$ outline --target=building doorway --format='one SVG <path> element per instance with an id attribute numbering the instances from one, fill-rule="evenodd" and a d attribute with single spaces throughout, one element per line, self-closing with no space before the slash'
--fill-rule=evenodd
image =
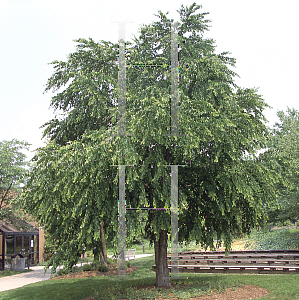
<path id="1" fill-rule="evenodd" d="M 25 258 L 25 266 L 29 267 L 32 265 L 36 265 L 39 261 L 39 230 L 28 224 L 29 230 L 25 231 L 21 231 L 12 225 L 5 221 L 1 221 L 0 226 L 0 269 L 4 270 L 5 268 L 9 268 L 11 264 L 11 256 L 14 254 L 20 253 L 24 254 Z"/>

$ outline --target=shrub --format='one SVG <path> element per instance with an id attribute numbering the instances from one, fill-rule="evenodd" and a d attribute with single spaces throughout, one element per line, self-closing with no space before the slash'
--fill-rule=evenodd
<path id="1" fill-rule="evenodd" d="M 108 267 L 104 265 L 99 265 L 98 267 L 97 265 L 97 270 L 101 272 L 107 272 L 108 271 Z"/>
<path id="2" fill-rule="evenodd" d="M 80 267 L 76 266 L 73 266 L 71 272 L 74 273 L 79 272 L 80 271 Z"/>
<path id="3" fill-rule="evenodd" d="M 107 258 L 107 264 L 111 264 L 112 263 L 117 261 L 115 260 L 114 260 L 111 258 Z"/>
<path id="4" fill-rule="evenodd" d="M 254 233 L 251 237 L 254 241 L 256 246 L 255 247 L 256 250 L 268 250 L 291 249 L 298 249 L 299 243 L 299 233 L 297 232 L 292 232 L 288 229 L 283 229 L 279 230 L 273 230 L 266 232 L 258 232 Z"/>
<path id="5" fill-rule="evenodd" d="M 86 264 L 82 266 L 82 270 L 85 271 L 92 271 L 93 268 L 91 264 Z"/>
<path id="6" fill-rule="evenodd" d="M 90 264 L 94 270 L 95 269 L 96 269 L 100 263 L 97 261 L 95 261 Z"/>
<path id="7" fill-rule="evenodd" d="M 68 274 L 69 273 L 69 269 L 65 268 L 61 269 L 60 268 L 57 272 L 57 276 L 63 276 Z"/>
<path id="8" fill-rule="evenodd" d="M 126 263 L 127 267 L 130 267 L 131 265 L 131 264 L 128 260 Z"/>
<path id="9" fill-rule="evenodd" d="M 78 262 L 84 263 L 88 263 L 89 262 L 88 258 L 80 258 L 79 257 Z"/>

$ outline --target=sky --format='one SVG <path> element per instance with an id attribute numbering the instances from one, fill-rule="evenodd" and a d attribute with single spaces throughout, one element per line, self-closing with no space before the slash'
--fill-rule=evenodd
<path id="1" fill-rule="evenodd" d="M 194 1 L 163 0 L 139 1 L 129 0 L 125 1 L 115 0 L 107 1 L 97 0 L 73 1 L 65 0 L 0 0 L 0 141 L 16 139 L 24 140 L 32 144 L 30 153 L 26 153 L 29 160 L 34 154 L 33 150 L 46 144 L 41 139 L 43 130 L 39 127 L 54 117 L 54 111 L 50 107 L 51 98 L 54 94 L 44 91 L 47 80 L 53 73 L 53 68 L 49 63 L 55 60 L 67 61 L 67 55 L 75 51 L 74 39 L 91 37 L 96 41 L 105 40 L 117 43 L 118 39 L 118 22 L 124 21 L 131 22 L 126 25 L 126 39 L 130 40 L 133 34 L 137 35 L 141 24 L 148 24 L 159 19 L 153 15 L 160 10 L 164 13 L 169 12 L 169 18 L 179 21 L 178 10 L 182 4 L 189 7 Z M 264 113 L 271 127 L 278 121 L 277 110 L 284 110 L 288 107 L 298 109 L 299 53 L 298 33 L 299 21 L 297 14 L 299 10 L 299 1 L 285 0 L 277 5 L 273 2 L 264 0 L 241 1 L 237 0 L 203 0 L 195 3 L 203 6 L 201 12 L 208 12 L 207 19 L 211 20 L 210 29 L 204 36 L 214 39 L 217 45 L 216 52 L 230 51 L 230 56 L 237 59 L 235 71 L 241 77 L 234 80 L 240 87 L 259 88 L 258 92 L 273 109 L 267 109 Z"/>

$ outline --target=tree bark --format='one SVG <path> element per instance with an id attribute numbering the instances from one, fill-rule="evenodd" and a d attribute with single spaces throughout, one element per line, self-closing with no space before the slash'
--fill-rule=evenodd
<path id="1" fill-rule="evenodd" d="M 101 222 L 100 223 L 100 230 L 101 242 L 101 246 L 100 257 L 101 265 L 106 265 L 107 267 L 107 256 L 106 247 L 105 238 L 104 229 L 104 225 L 103 221 Z"/>
<path id="2" fill-rule="evenodd" d="M 171 286 L 171 284 L 168 267 L 167 258 L 167 231 L 163 230 L 160 233 L 159 239 L 158 241 L 154 240 L 155 253 L 156 275 L 156 284 L 158 287 Z"/>

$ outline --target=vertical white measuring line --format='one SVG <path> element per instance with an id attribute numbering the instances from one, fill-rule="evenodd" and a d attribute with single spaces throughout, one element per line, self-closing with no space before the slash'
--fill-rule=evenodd
<path id="1" fill-rule="evenodd" d="M 178 166 L 176 165 L 171 165 L 171 278 L 176 277 L 178 277 L 179 273 L 178 262 Z"/>
<path id="2" fill-rule="evenodd" d="M 126 69 L 125 46 L 125 32 L 126 34 L 125 26 L 126 22 L 119 22 L 119 59 L 118 57 L 119 63 L 118 81 L 119 93 L 118 110 L 119 114 L 118 129 L 118 133 L 121 137 L 126 135 Z"/>
<path id="3" fill-rule="evenodd" d="M 126 274 L 126 262 L 125 258 L 126 244 L 126 210 L 125 189 L 125 166 L 123 165 L 119 165 L 119 195 L 118 210 L 119 214 L 118 227 L 118 252 L 120 255 L 118 261 L 118 275 L 121 276 L 125 276 Z"/>
<path id="4" fill-rule="evenodd" d="M 126 136 L 126 65 L 125 48 L 126 30 L 125 28 L 126 22 L 119 22 L 119 65 L 118 80 L 119 94 L 118 109 L 119 115 L 118 128 L 118 132 L 119 136 Z M 122 277 L 126 276 L 126 259 L 125 255 L 126 247 L 126 217 L 125 182 L 125 165 L 119 165 L 119 198 L 118 209 L 119 215 L 118 248 L 120 256 L 118 260 L 118 275 Z"/>
<path id="5" fill-rule="evenodd" d="M 174 136 L 178 136 L 179 132 L 178 115 L 179 93 L 178 86 L 179 75 L 178 68 L 178 23 L 176 22 L 171 24 L 171 135 Z"/>
<path id="6" fill-rule="evenodd" d="M 179 77 L 178 68 L 178 23 L 176 22 L 171 24 L 171 136 L 179 136 L 178 110 L 179 97 L 178 82 Z M 172 164 L 171 169 L 171 277 L 178 277 L 179 273 L 178 262 L 178 166 Z"/>

